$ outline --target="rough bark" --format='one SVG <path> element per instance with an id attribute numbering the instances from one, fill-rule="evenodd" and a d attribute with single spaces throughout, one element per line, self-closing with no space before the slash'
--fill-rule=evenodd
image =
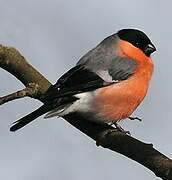
<path id="1" fill-rule="evenodd" d="M 107 125 L 102 125 L 87 121 L 86 119 L 80 118 L 78 115 L 74 114 L 73 115 L 64 117 L 69 123 L 81 131 L 88 136 L 96 141 L 97 145 L 100 145 L 105 148 L 111 149 L 111 150 L 122 154 L 133 160 L 134 160 L 151 170 L 157 176 L 165 180 L 172 180 L 172 160 L 161 153 L 155 149 L 154 149 L 152 144 L 147 144 L 136 139 L 130 136 L 118 131 L 111 126 Z M 3 97 L 0 97 L 0 105 L 18 98 L 22 98 L 28 96 L 39 100 L 44 102 L 44 95 L 48 89 L 52 85 L 49 81 L 27 62 L 23 56 L 19 52 L 13 48 L 7 47 L 0 45 L 0 67 L 6 70 L 13 75 L 24 84 L 25 88 L 24 89 Z"/>

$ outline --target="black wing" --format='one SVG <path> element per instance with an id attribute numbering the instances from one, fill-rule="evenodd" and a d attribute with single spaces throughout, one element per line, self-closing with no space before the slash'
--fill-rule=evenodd
<path id="1" fill-rule="evenodd" d="M 97 74 L 84 66 L 80 65 L 76 65 L 76 66 L 69 70 L 69 71 L 59 78 L 55 85 L 51 86 L 47 93 L 47 99 L 48 101 L 52 99 L 57 98 L 67 97 L 80 93 L 89 91 L 109 85 L 115 82 L 107 82 L 105 81 Z"/>
<path id="2" fill-rule="evenodd" d="M 58 79 L 58 80 L 54 86 L 57 88 L 59 88 L 58 87 L 62 89 L 67 88 L 75 87 L 76 85 L 80 85 L 85 84 L 87 87 L 87 83 L 94 81 L 95 82 L 103 82 L 101 78 L 95 73 L 88 69 L 84 66 L 80 65 L 77 65 L 71 69 L 66 73 Z"/>
<path id="3" fill-rule="evenodd" d="M 44 105 L 39 108 L 31 113 L 20 119 L 13 123 L 15 124 L 10 128 L 10 131 L 15 131 L 23 127 L 31 122 L 35 119 L 60 105 L 75 101 L 77 98 L 72 95 L 74 95 L 78 93 L 89 91 L 98 88 L 108 85 L 109 83 L 104 82 L 96 73 L 92 72 L 88 69 L 83 66 L 79 65 L 77 65 L 66 73 L 60 78 L 59 79 L 55 85 L 51 86 L 44 97 L 45 102 Z"/>

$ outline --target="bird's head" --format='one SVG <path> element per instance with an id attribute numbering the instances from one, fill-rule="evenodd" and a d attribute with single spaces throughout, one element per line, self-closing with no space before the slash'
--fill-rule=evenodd
<path id="1" fill-rule="evenodd" d="M 137 48 L 138 48 L 148 57 L 150 57 L 151 54 L 156 51 L 156 49 L 152 42 L 151 41 L 145 33 L 139 30 L 135 29 L 123 29 L 117 32 L 117 36 L 122 40 L 126 41 L 130 43 Z"/>

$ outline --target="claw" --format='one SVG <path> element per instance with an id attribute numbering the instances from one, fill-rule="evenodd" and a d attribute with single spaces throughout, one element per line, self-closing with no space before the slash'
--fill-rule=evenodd
<path id="1" fill-rule="evenodd" d="M 130 131 L 127 131 L 122 128 L 119 124 L 115 122 L 116 123 L 113 123 L 115 126 L 119 131 L 129 135 L 131 135 Z"/>
<path id="2" fill-rule="evenodd" d="M 137 117 L 127 117 L 131 120 L 139 120 L 141 122 L 143 120 Z"/>

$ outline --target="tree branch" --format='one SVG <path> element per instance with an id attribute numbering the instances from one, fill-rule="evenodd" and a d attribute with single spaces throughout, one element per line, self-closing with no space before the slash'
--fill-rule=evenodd
<path id="1" fill-rule="evenodd" d="M 105 148 L 111 149 L 111 150 L 122 154 L 134 160 L 143 165 L 155 173 L 156 176 L 160 177 L 164 180 L 172 180 L 172 160 L 167 157 L 155 149 L 154 149 L 152 144 L 146 144 L 132 137 L 118 131 L 112 127 L 108 125 L 102 125 L 87 121 L 87 120 L 80 117 L 74 113 L 70 116 L 66 116 L 64 117 L 68 122 L 87 135 L 96 141 L 98 146 L 99 145 Z M 13 75 L 24 84 L 26 88 L 17 92 L 11 94 L 0 98 L 0 105 L 15 99 L 20 98 L 27 96 L 32 97 L 41 101 L 44 102 L 45 100 L 44 96 L 48 90 L 51 85 L 49 81 L 27 62 L 23 56 L 19 52 L 13 48 L 5 47 L 0 44 L 0 67 L 6 70 Z"/>
<path id="2" fill-rule="evenodd" d="M 30 87 L 32 83 L 33 84 L 37 84 L 37 89 L 38 91 L 33 95 L 32 93 L 32 97 L 34 96 L 35 98 L 40 100 L 42 95 L 45 93 L 50 86 L 51 84 L 47 79 L 28 63 L 25 59 L 16 49 L 9 47 L 7 47 L 0 45 L 0 67 L 7 71 L 17 78 L 19 80 L 26 86 L 24 87 Z"/>

